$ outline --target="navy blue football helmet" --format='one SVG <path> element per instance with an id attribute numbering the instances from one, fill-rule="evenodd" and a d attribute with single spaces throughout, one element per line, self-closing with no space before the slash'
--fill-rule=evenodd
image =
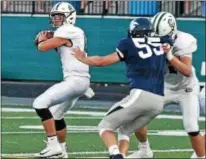
<path id="1" fill-rule="evenodd" d="M 137 37 L 141 37 L 150 36 L 153 31 L 152 23 L 151 23 L 149 19 L 145 18 L 137 18 L 135 19 L 130 22 L 128 34 L 129 37 L 133 37 L 133 38 Z"/>

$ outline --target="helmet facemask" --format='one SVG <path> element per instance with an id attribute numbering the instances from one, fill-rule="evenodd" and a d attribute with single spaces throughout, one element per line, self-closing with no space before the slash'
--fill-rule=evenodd
<path id="1" fill-rule="evenodd" d="M 133 38 L 141 38 L 148 37 L 152 36 L 152 32 L 154 31 L 151 30 L 147 30 L 143 31 L 131 31 L 133 32 L 129 31 L 129 35 Z"/>
<path id="2" fill-rule="evenodd" d="M 65 20 L 65 15 L 60 13 L 55 13 L 57 14 L 51 14 L 50 18 L 50 22 L 52 26 L 53 27 L 57 28 L 63 25 Z"/>
<path id="3" fill-rule="evenodd" d="M 50 22 L 53 27 L 59 27 L 65 24 L 70 24 L 74 25 L 76 21 L 76 11 L 75 9 L 70 3 L 66 2 L 60 2 L 56 4 L 55 4 L 53 8 L 51 9 L 50 16 Z"/>

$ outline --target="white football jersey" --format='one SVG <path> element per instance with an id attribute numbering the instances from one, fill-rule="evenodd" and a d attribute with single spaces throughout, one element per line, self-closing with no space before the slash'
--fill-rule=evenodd
<path id="1" fill-rule="evenodd" d="M 173 67 L 168 63 L 165 78 L 165 87 L 166 89 L 170 89 L 174 91 L 187 88 L 191 88 L 195 85 L 198 84 L 198 80 L 196 76 L 195 69 L 196 68 L 192 67 L 192 72 L 190 77 L 187 77 L 183 75 L 179 72 Z M 186 56 L 192 58 L 192 53 L 196 51 L 197 49 L 197 40 L 190 34 L 184 32 L 178 31 L 177 34 L 177 36 L 174 43 L 173 49 L 172 51 L 174 56 L 178 57 L 182 57 Z"/>
<path id="2" fill-rule="evenodd" d="M 72 45 L 71 47 L 63 46 L 62 46 L 58 48 L 58 52 L 60 55 L 62 64 L 63 74 L 64 78 L 75 75 L 78 76 L 90 77 L 89 70 L 89 66 L 77 60 L 72 54 L 74 48 L 80 48 L 80 50 L 84 50 L 85 48 L 86 42 L 85 35 L 82 29 L 79 28 L 70 24 L 65 24 L 58 28 L 54 33 L 54 37 L 58 37 L 68 39 L 71 41 Z"/>

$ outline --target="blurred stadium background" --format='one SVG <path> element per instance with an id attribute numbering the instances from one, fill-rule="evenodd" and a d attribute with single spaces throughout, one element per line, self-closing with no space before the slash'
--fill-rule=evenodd
<path id="1" fill-rule="evenodd" d="M 2 81 L 1 85 L 2 105 L 2 156 L 15 158 L 20 156 L 29 157 L 29 155 L 40 150 L 43 146 L 42 142 L 44 135 L 38 119 L 31 108 L 32 101 L 36 97 L 50 86 L 62 79 L 61 66 L 58 55 L 53 51 L 43 54 L 36 49 L 33 43 L 35 35 L 40 31 L 46 29 L 50 29 L 48 15 L 52 5 L 60 1 L 17 1 L 3 0 L 1 3 L 1 21 L 2 25 L 1 40 L 2 47 L 1 54 L 2 61 L 1 66 L 1 73 Z M 87 50 L 91 55 L 96 54 L 104 55 L 113 51 L 119 39 L 126 35 L 129 22 L 135 17 L 143 16 L 150 17 L 160 11 L 168 11 L 172 13 L 176 16 L 178 24 L 178 28 L 183 31 L 190 33 L 198 39 L 198 51 L 194 54 L 193 63 L 202 87 L 205 83 L 205 32 L 206 2 L 204 1 L 142 1 L 83 1 L 68 1 L 77 9 L 77 26 L 81 27 L 86 33 L 88 40 L 88 46 Z M 114 103 L 126 95 L 129 91 L 125 74 L 124 63 L 102 68 L 91 68 L 91 86 L 96 93 L 95 97 L 90 100 L 83 97 L 78 102 L 73 111 L 69 111 L 66 119 L 71 129 L 71 135 L 68 140 L 73 146 L 70 152 L 71 157 L 100 156 L 105 156 L 104 147 L 100 141 L 97 134 L 89 134 L 97 131 L 96 126 L 108 108 Z M 175 105 L 171 105 L 165 108 L 163 115 L 151 123 L 150 130 L 151 140 L 157 157 L 175 157 L 188 158 L 192 151 L 188 140 L 183 130 L 181 118 L 179 112 L 179 106 Z M 200 123 L 202 131 L 205 131 L 205 119 L 201 118 Z M 136 150 L 135 141 L 133 141 L 131 150 Z M 166 135 L 162 135 L 164 130 L 168 130 Z M 20 154 L 25 152 L 27 155 Z M 157 134 L 161 135 L 160 139 Z M 80 133 L 85 132 L 85 134 Z"/>

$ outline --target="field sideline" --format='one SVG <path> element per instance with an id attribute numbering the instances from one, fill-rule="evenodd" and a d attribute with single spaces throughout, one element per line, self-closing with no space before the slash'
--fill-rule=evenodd
<path id="1" fill-rule="evenodd" d="M 36 153 L 43 149 L 45 145 L 43 141 L 45 139 L 45 135 L 39 119 L 33 110 L 27 108 L 3 106 L 2 111 L 2 158 L 33 158 Z M 65 118 L 67 123 L 68 133 L 67 141 L 69 148 L 69 154 L 68 152 L 70 158 L 76 158 L 107 157 L 108 154 L 105 148 L 98 135 L 96 126 L 105 114 L 105 112 L 91 111 L 84 111 L 75 110 L 68 112 Z M 187 136 L 182 127 L 182 117 L 179 115 L 161 114 L 153 121 L 149 125 L 149 139 L 153 150 L 155 154 L 155 158 L 188 158 L 192 155 L 192 151 L 189 140 Z M 133 135 L 131 142 L 130 153 L 137 149 L 137 144 Z M 204 134 L 205 130 L 205 118 L 201 116 L 200 123 L 201 130 Z"/>

